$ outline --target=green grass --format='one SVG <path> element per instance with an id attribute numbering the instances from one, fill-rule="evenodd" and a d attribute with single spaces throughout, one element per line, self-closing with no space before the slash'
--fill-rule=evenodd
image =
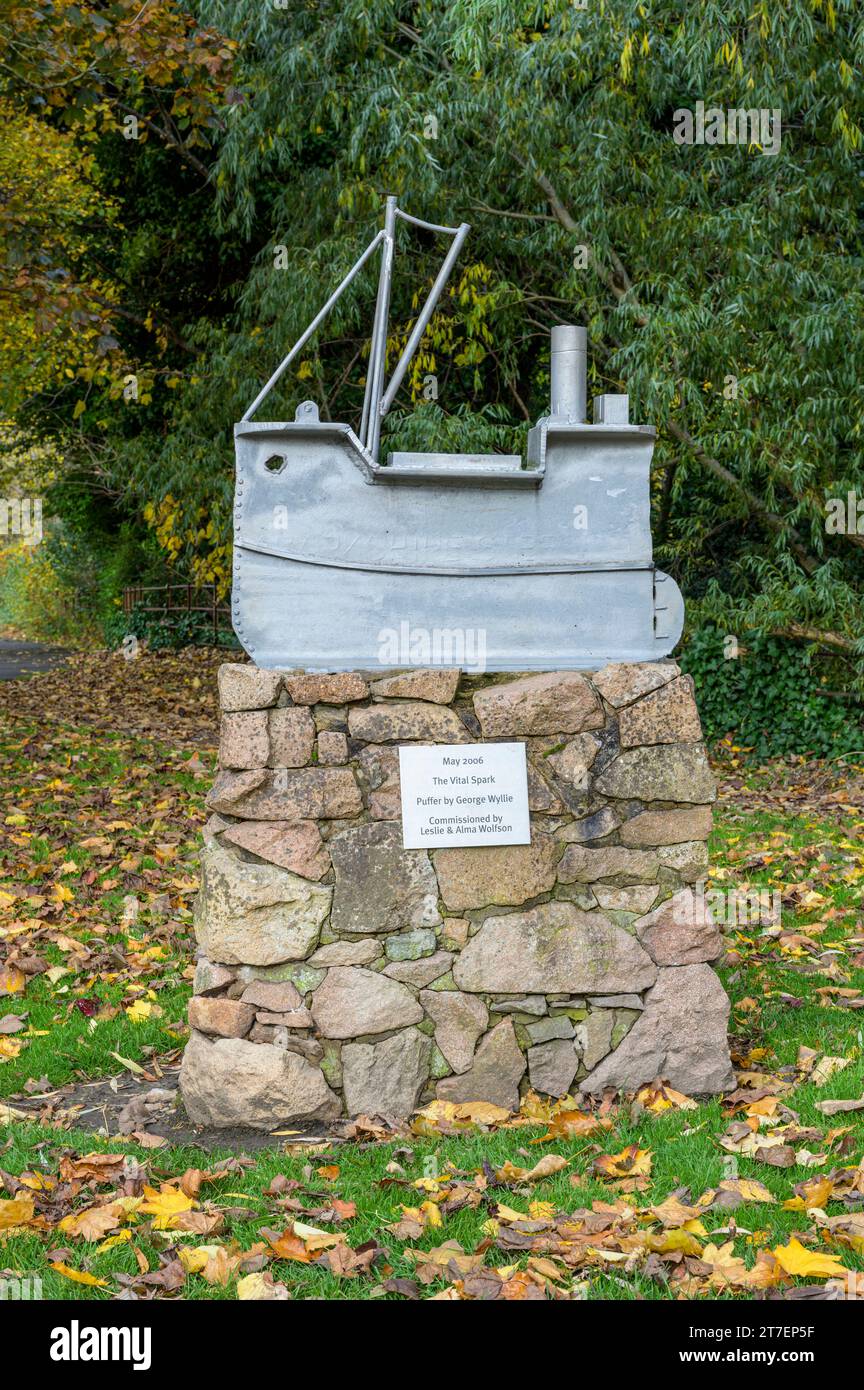
<path id="1" fill-rule="evenodd" d="M 566 1211 L 615 1198 L 614 1187 L 590 1177 L 575 1190 L 569 1177 L 587 1172 L 598 1149 L 592 1141 L 566 1141 L 527 1148 L 528 1140 L 544 1132 L 543 1126 L 436 1139 L 420 1138 L 362 1147 L 346 1143 L 302 1157 L 266 1150 L 244 1174 L 233 1173 L 201 1190 L 211 1209 L 235 1208 L 248 1201 L 249 1217 L 232 1217 L 217 1241 L 235 1240 L 246 1250 L 259 1240 L 261 1226 L 283 1230 L 285 1217 L 263 1193 L 277 1173 L 301 1181 L 307 1164 L 338 1163 L 340 1174 L 333 1184 L 312 1176 L 310 1187 L 357 1203 L 358 1215 L 343 1227 L 354 1248 L 372 1238 L 389 1250 L 390 1277 L 412 1278 L 416 1268 L 385 1224 L 399 1220 L 402 1205 L 417 1206 L 425 1194 L 412 1188 L 380 1185 L 394 1156 L 412 1181 L 433 1171 L 444 1172 L 449 1164 L 472 1175 L 486 1163 L 497 1169 L 508 1159 L 528 1168 L 549 1149 L 571 1160 L 565 1172 L 532 1187 L 530 1197 L 518 1189 L 496 1188 L 488 1197 L 526 1211 L 528 1200 L 539 1199 Z M 624 1116 L 600 1143 L 600 1152 L 616 1152 L 631 1142 L 650 1149 L 654 1159 L 651 1185 L 637 1197 L 640 1207 L 661 1201 L 680 1186 L 688 1186 L 695 1197 L 724 1178 L 724 1156 L 715 1142 L 728 1123 L 717 1101 L 692 1112 L 668 1112 L 632 1123 Z M 25 1126 L 10 1128 L 11 1147 L 4 1153 L 4 1166 L 15 1173 L 32 1166 L 39 1145 L 39 1166 L 50 1172 L 61 1150 L 122 1152 L 138 1155 L 156 1177 L 202 1166 L 201 1151 L 191 1146 L 144 1152 L 133 1142 L 104 1142 L 85 1134 L 56 1132 Z M 134 1274 L 138 1268 L 132 1248 L 123 1245 L 97 1255 L 94 1246 L 77 1239 L 73 1265 L 108 1281 L 107 1289 L 81 1287 L 47 1267 L 44 1239 L 25 1235 L 7 1241 L 2 1263 L 22 1273 L 40 1273 L 46 1298 L 109 1298 L 116 1290 L 111 1277 L 118 1272 Z M 779 1204 L 791 1195 L 792 1184 L 812 1175 L 813 1170 L 780 1170 L 743 1158 L 738 1161 L 740 1177 L 757 1177 L 776 1197 L 779 1205 L 743 1204 L 733 1215 L 739 1229 L 767 1233 L 750 1244 L 745 1236 L 736 1242 L 736 1252 L 752 1265 L 758 1246 L 783 1244 L 810 1224 L 805 1213 L 781 1211 Z M 362 1299 L 375 1296 L 379 1277 L 367 1276 L 345 1281 L 316 1266 L 276 1260 L 268 1268 L 297 1297 Z M 489 1209 L 484 1204 L 475 1210 L 461 1210 L 407 1245 L 425 1250 L 454 1239 L 470 1252 L 482 1241 Z M 591 1297 L 659 1299 L 668 1296 L 663 1286 L 637 1272 L 622 1277 L 614 1268 L 610 1274 L 589 1271 L 576 1277 L 588 1281 Z M 135 1243 L 155 1270 L 160 1252 L 179 1242 L 192 1246 L 209 1243 L 208 1237 L 147 1234 L 145 1226 Z M 847 1090 L 839 1080 L 821 1089 L 802 1085 L 794 1096 L 803 1123 L 825 1124 L 812 1102 Z M 234 1280 L 225 1287 L 210 1285 L 200 1275 L 189 1275 L 183 1290 L 185 1298 L 235 1298 Z M 708 1212 L 704 1220 L 709 1237 L 729 1222 L 729 1212 Z M 839 1250 L 846 1267 L 864 1272 L 864 1257 Z M 207 1154 L 206 1167 L 217 1168 L 228 1151 Z M 513 1256 L 487 1256 L 490 1265 L 508 1265 Z M 448 1286 L 444 1278 L 427 1287 L 428 1295 Z M 730 1238 L 720 1233 L 713 1242 L 719 1245 Z M 59 1231 L 53 1244 L 68 1243 Z"/>
<path id="2" fill-rule="evenodd" d="M 159 778 L 130 776 L 128 739 L 89 745 L 55 729 L 70 791 L 18 787 L 8 800 L 22 808 L 32 832 L 21 845 L 7 838 L 2 857 L 17 883 L 68 884 L 75 894 L 43 936 L 41 923 L 31 929 L 46 962 L 72 970 L 51 983 L 45 975 L 31 978 L 26 993 L 3 998 L 0 1014 L 28 1008 L 30 1028 L 20 1055 L 0 1065 L 0 1095 L 13 1095 L 28 1077 L 46 1076 L 53 1085 L 116 1070 L 110 1052 L 136 1061 L 179 1044 L 188 989 L 190 881 L 206 783 L 187 774 L 178 755 L 143 744 L 136 752 L 148 767 L 159 764 Z M 389 1250 L 389 1276 L 413 1278 L 415 1267 L 387 1225 L 427 1196 L 412 1185 L 382 1185 L 390 1161 L 401 1163 L 407 1183 L 451 1165 L 470 1181 L 486 1164 L 497 1170 L 506 1159 L 527 1168 L 550 1150 L 568 1159 L 566 1170 L 527 1189 L 495 1188 L 478 1208 L 457 1211 L 407 1245 L 426 1250 L 452 1239 L 475 1251 L 495 1200 L 524 1210 L 534 1198 L 566 1211 L 621 1197 L 619 1189 L 592 1174 L 594 1158 L 635 1144 L 651 1152 L 653 1165 L 648 1186 L 626 1198 L 643 1209 L 686 1187 L 694 1200 L 729 1174 L 730 1157 L 718 1143 L 733 1117 L 719 1100 L 693 1110 L 634 1115 L 626 1105 L 613 1112 L 614 1128 L 598 1137 L 531 1146 L 544 1127 L 524 1127 L 370 1144 L 334 1144 L 318 1153 L 286 1151 L 284 1139 L 256 1154 L 253 1165 L 201 1189 L 205 1208 L 226 1210 L 225 1228 L 215 1237 L 153 1232 L 147 1219 L 133 1225 L 133 1241 L 97 1254 L 97 1246 L 55 1230 L 11 1236 L 0 1249 L 0 1265 L 41 1276 L 47 1298 L 108 1298 L 120 1291 L 114 1275 L 137 1273 L 133 1243 L 152 1269 L 173 1245 L 254 1244 L 263 1225 L 282 1231 L 291 1216 L 262 1194 L 277 1173 L 304 1182 L 304 1165 L 336 1162 L 341 1172 L 332 1185 L 313 1175 L 306 1186 L 357 1204 L 357 1215 L 340 1227 L 353 1248 L 372 1238 Z M 816 952 L 747 924 L 727 934 L 735 959 L 721 971 L 734 1005 L 730 1025 L 735 1050 L 754 1070 L 790 1078 L 801 1046 L 850 1061 L 821 1088 L 804 1079 L 781 1098 L 802 1125 L 841 1134 L 806 1146 L 828 1154 L 825 1166 L 781 1168 L 736 1155 L 737 1176 L 757 1178 L 776 1196 L 777 1204 L 745 1204 L 735 1211 L 736 1253 L 751 1265 L 759 1249 L 776 1247 L 797 1234 L 824 1252 L 807 1212 L 781 1209 L 797 1184 L 862 1160 L 864 1125 L 860 1112 L 827 1119 L 815 1107 L 816 1101 L 864 1094 L 864 1012 L 842 1007 L 825 988 L 863 989 L 861 904 L 864 861 L 859 825 L 775 812 L 743 813 L 728 802 L 719 809 L 712 844 L 712 887 L 780 888 L 784 894 L 783 931 L 815 934 Z M 229 1152 L 184 1148 L 142 1149 L 134 1142 L 19 1123 L 0 1128 L 3 1170 L 55 1174 L 62 1153 L 111 1150 L 138 1156 L 156 1185 L 190 1167 L 216 1168 Z M 273 1260 L 268 1269 L 299 1298 L 379 1298 L 379 1271 L 346 1281 L 315 1265 Z M 611 1299 L 675 1297 L 660 1282 L 612 1265 L 608 1271 L 580 1270 L 566 1278 L 587 1282 L 590 1296 Z M 111 859 L 96 858 L 77 843 L 112 820 L 129 820 Z M 49 1268 L 48 1251 L 70 1246 L 69 1264 L 108 1281 L 103 1289 L 75 1284 Z M 181 1296 L 206 1300 L 237 1296 L 234 1278 L 223 1288 L 190 1273 Z M 143 909 L 131 929 L 121 922 L 130 872 Z M 137 997 L 158 1005 L 160 1015 L 135 1023 L 126 1011 Z M 111 1018 L 86 1018 L 75 1005 L 82 998 L 117 1011 Z M 98 961 L 77 962 L 57 934 L 83 942 Z M 729 1223 L 730 1212 L 706 1212 L 707 1239 Z M 864 1255 L 834 1246 L 846 1267 L 864 1272 Z M 492 1247 L 485 1260 L 493 1268 L 521 1261 Z M 134 870 L 117 873 L 119 854 L 140 856 Z M 741 862 L 760 851 L 774 857 L 752 868 Z M 307 1208 L 327 1203 L 299 1189 L 296 1194 Z M 153 911 L 152 900 L 171 896 L 170 913 Z M 114 968 L 97 954 L 108 947 L 120 954 Z M 449 1286 L 444 1277 L 423 1290 L 424 1298 Z M 30 912 L 19 900 L 10 911 L 29 923 Z M 82 893 L 81 876 L 96 868 L 94 883 Z M 143 954 L 154 941 L 165 948 L 150 959 Z M 83 1191 L 77 1206 L 90 1204 L 95 1195 Z M 58 872 L 72 858 L 77 869 Z M 107 803 L 97 788 L 111 788 Z"/>
<path id="3" fill-rule="evenodd" d="M 6 814 L 0 827 L 0 880 L 11 902 L 0 893 L 0 943 L 28 957 L 37 957 L 45 969 L 28 975 L 26 989 L 0 995 L 0 1014 L 27 1012 L 27 1030 L 0 1040 L 0 1097 L 18 1092 L 28 1078 L 46 1077 L 54 1085 L 103 1075 L 112 1066 L 111 1051 L 136 1062 L 156 1051 L 166 1051 L 183 1041 L 194 943 L 191 927 L 191 904 L 197 880 L 199 829 L 205 818 L 206 776 L 187 771 L 188 755 L 142 738 L 102 731 L 20 725 L 2 743 Z M 138 1001 L 149 1007 L 150 1016 L 139 1020 L 127 1010 Z M 131 899 L 137 904 L 134 917 L 127 914 Z"/>
<path id="4" fill-rule="evenodd" d="M 0 1095 L 8 1097 L 21 1091 L 27 1079 L 45 1077 L 55 1088 L 72 1081 L 101 1077 L 118 1068 L 112 1053 L 139 1063 L 151 1056 L 182 1044 L 188 1035 L 185 1017 L 190 990 L 188 985 L 178 982 L 160 990 L 157 996 L 160 1016 L 135 1022 L 122 1010 L 115 1017 L 101 1020 L 83 1015 L 71 1001 L 66 1012 L 61 1003 L 59 1015 L 57 994 L 37 980 L 28 990 L 29 1030 L 22 1036 L 28 1045 L 16 1058 L 8 1060 L 0 1070 Z M 116 1007 L 130 1003 L 126 985 L 119 983 L 94 985 L 94 994 L 103 1006 Z M 16 1012 L 15 1004 L 11 1008 L 0 1012 Z"/>

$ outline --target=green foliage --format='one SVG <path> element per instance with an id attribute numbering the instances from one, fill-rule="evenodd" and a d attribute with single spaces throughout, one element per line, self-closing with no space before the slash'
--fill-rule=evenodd
<path id="1" fill-rule="evenodd" d="M 179 650 L 192 646 L 218 646 L 230 650 L 239 650 L 239 644 L 223 618 L 214 644 L 213 623 L 205 613 L 179 612 L 169 616 L 150 611 L 143 605 L 135 605 L 129 614 L 117 608 L 103 623 L 103 633 L 108 646 L 117 648 L 130 633 L 145 642 L 151 650 Z"/>
<path id="2" fill-rule="evenodd" d="M 62 445 L 63 458 L 114 508 L 114 521 L 141 530 L 145 506 L 176 509 L 183 551 L 172 558 L 183 576 L 228 575 L 233 481 L 232 425 L 380 225 L 385 194 L 432 223 L 472 223 L 471 237 L 402 387 L 384 447 L 513 450 L 548 403 L 548 329 L 565 320 L 589 326 L 592 392 L 628 390 L 634 418 L 658 427 L 651 495 L 656 558 L 681 584 L 693 620 L 772 640 L 805 641 L 840 657 L 838 688 L 864 695 L 864 536 L 826 532 L 826 502 L 854 490 L 864 499 L 864 365 L 860 154 L 864 121 L 864 22 L 855 0 L 707 0 L 695 8 L 669 0 L 597 0 L 582 10 L 568 0 L 327 0 L 281 7 L 254 0 L 197 0 L 192 9 L 219 70 L 211 91 L 197 57 L 192 142 L 171 143 L 152 103 L 182 102 L 178 69 L 146 87 L 149 138 L 127 142 L 108 121 L 84 124 L 95 182 L 117 205 L 79 255 L 82 280 L 112 271 L 111 329 L 119 358 L 140 363 L 138 399 L 76 381 L 22 405 L 18 426 Z M 266 408 L 273 419 L 290 419 L 299 400 L 314 396 L 325 418 L 359 422 L 377 270 L 370 261 L 275 389 Z M 443 256 L 444 240 L 403 224 L 398 231 L 387 360 L 391 371 Z M 747 145 L 676 144 L 676 111 L 705 107 L 780 111 L 783 141 L 774 155 Z M 167 0 L 135 19 L 148 63 L 163 33 L 198 32 Z M 111 92 L 134 106 L 143 76 L 119 54 L 111 61 Z M 794 644 L 788 669 L 811 690 L 812 658 Z M 33 92 L 14 74 L 5 78 L 9 99 L 31 108 Z M 423 401 L 423 377 L 432 373 L 439 384 L 436 401 Z M 845 708 L 831 701 L 827 730 Z"/>
<path id="3" fill-rule="evenodd" d="M 394 412 L 386 419 L 382 439 L 383 451 L 415 451 L 422 452 L 443 451 L 454 453 L 525 453 L 525 429 L 512 425 L 503 406 L 488 405 L 475 412 L 463 403 L 450 415 L 434 402 L 422 402 L 411 412 Z"/>
<path id="4" fill-rule="evenodd" d="M 778 639 L 757 634 L 736 649 L 721 630 L 706 625 L 691 634 L 678 660 L 682 669 L 693 675 L 704 733 L 709 745 L 728 736 L 760 758 L 793 754 L 830 758 L 864 750 L 864 732 L 861 705 L 850 704 L 824 693 L 828 675 L 820 674 L 812 648 L 800 648 Z"/>
<path id="5" fill-rule="evenodd" d="M 0 629 L 8 629 L 28 639 L 63 642 L 75 642 L 88 635 L 86 626 L 73 602 L 73 596 L 51 564 L 46 544 L 32 548 L 22 545 L 6 548 L 0 552 Z"/>

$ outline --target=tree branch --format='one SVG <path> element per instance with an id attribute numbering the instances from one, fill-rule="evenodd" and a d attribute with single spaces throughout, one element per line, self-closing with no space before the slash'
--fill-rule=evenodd
<path id="1" fill-rule="evenodd" d="M 503 365 L 498 354 L 490 346 L 488 349 L 499 370 L 500 375 L 526 421 L 530 423 L 531 419 L 529 411 L 516 386 L 514 381 L 508 377 Z"/>
<path id="2" fill-rule="evenodd" d="M 558 219 L 554 217 L 543 213 L 531 214 L 522 212 L 505 210 L 493 208 L 475 199 L 470 199 L 472 206 L 486 214 L 501 217 L 522 220 L 554 222 Z"/>
<path id="3" fill-rule="evenodd" d="M 712 458 L 684 428 L 671 421 L 665 426 L 678 441 L 685 444 L 706 468 L 737 493 L 759 519 L 775 533 L 784 535 L 788 538 L 790 549 L 808 575 L 813 574 L 822 562 L 808 552 L 799 533 L 779 516 L 773 512 L 728 469 L 716 459 Z M 595 269 L 619 301 L 629 297 L 629 304 L 636 309 L 635 322 L 642 327 L 648 326 L 648 318 L 633 291 L 632 281 L 623 263 L 613 247 L 609 249 L 613 272 L 606 272 L 595 263 Z M 555 218 L 566 231 L 572 234 L 579 233 L 578 224 L 546 174 L 532 165 L 525 155 L 514 150 L 514 157 L 521 166 L 530 172 L 546 196 Z M 856 536 L 854 543 L 860 543 Z M 864 536 L 859 541 L 864 544 Z"/>
<path id="4" fill-rule="evenodd" d="M 89 297 L 107 309 L 109 318 L 113 314 L 152 332 L 157 322 L 151 317 L 151 324 L 149 328 L 145 319 L 134 313 L 121 307 L 97 292 L 88 290 Z M 159 324 L 165 331 L 172 342 L 186 352 L 195 356 L 199 355 L 199 350 L 185 340 L 179 332 L 166 320 L 160 319 Z"/>
<path id="5" fill-rule="evenodd" d="M 204 178 L 205 182 L 209 182 L 211 171 L 205 164 L 189 151 L 186 145 L 174 138 L 169 131 L 159 126 L 156 122 L 118 100 L 116 104 L 121 111 L 133 116 L 162 140 L 165 145 L 176 150 L 182 159 Z"/>
<path id="6" fill-rule="evenodd" d="M 785 628 L 771 629 L 772 635 L 809 641 L 846 653 L 857 655 L 856 644 L 853 640 L 831 631 L 822 631 L 807 625 L 792 622 Z"/>

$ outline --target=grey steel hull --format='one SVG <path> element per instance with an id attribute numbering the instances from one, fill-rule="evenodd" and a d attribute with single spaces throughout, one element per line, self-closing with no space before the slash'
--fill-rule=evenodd
<path id="1" fill-rule="evenodd" d="M 471 576 L 413 575 L 332 567 L 288 560 L 238 548 L 235 555 L 235 590 L 244 596 L 234 620 L 244 645 L 258 666 L 328 671 L 438 665 L 460 666 L 469 671 L 592 669 L 612 661 L 647 661 L 668 655 L 681 627 L 665 602 L 666 587 L 674 582 L 652 569 Z M 548 603 L 549 585 L 554 586 L 555 603 Z M 669 597 L 680 603 L 677 587 Z"/>
<path id="2" fill-rule="evenodd" d="M 676 645 L 683 622 L 683 601 L 675 583 L 652 566 L 647 485 L 654 432 L 640 427 L 562 426 L 543 421 L 530 443 L 527 468 L 518 459 L 462 460 L 455 456 L 396 456 L 389 467 L 374 463 L 347 425 L 315 423 L 241 424 L 236 427 L 237 475 L 232 613 L 236 634 L 253 660 L 263 667 L 335 670 L 445 665 L 476 671 L 588 669 L 613 661 L 645 661 L 666 657 Z M 574 524 L 583 510 L 587 526 Z"/>

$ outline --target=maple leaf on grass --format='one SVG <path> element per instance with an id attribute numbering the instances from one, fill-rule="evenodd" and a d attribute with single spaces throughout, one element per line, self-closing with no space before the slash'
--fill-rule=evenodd
<path id="1" fill-rule="evenodd" d="M 847 1267 L 837 1258 L 826 1253 L 808 1250 L 795 1237 L 791 1237 L 787 1245 L 775 1247 L 771 1253 L 786 1274 L 798 1277 L 819 1278 L 826 1279 L 847 1274 Z"/>
<path id="2" fill-rule="evenodd" d="M 548 1131 L 543 1135 L 532 1138 L 530 1144 L 541 1144 L 561 1139 L 587 1137 L 612 1128 L 612 1120 L 591 1113 L 577 1110 L 563 1110 L 548 1119 Z"/>
<path id="3" fill-rule="evenodd" d="M 281 1259 L 291 1260 L 303 1263 L 311 1263 L 312 1257 L 305 1243 L 299 1236 L 295 1235 L 293 1227 L 289 1225 L 284 1232 L 280 1234 L 267 1228 L 262 1228 L 261 1233 L 268 1242 L 274 1255 Z"/>
<path id="4" fill-rule="evenodd" d="M 729 1286 L 746 1287 L 750 1275 L 743 1260 L 734 1254 L 734 1241 L 729 1241 L 719 1247 L 713 1244 L 706 1245 L 701 1255 L 702 1262 L 710 1266 L 709 1284 L 717 1289 Z"/>
<path id="5" fill-rule="evenodd" d="M 652 1156 L 649 1150 L 639 1148 L 636 1144 L 632 1144 L 617 1154 L 600 1156 L 594 1162 L 594 1169 L 602 1177 L 610 1179 L 621 1179 L 633 1177 L 649 1177 L 652 1167 Z"/>
<path id="6" fill-rule="evenodd" d="M 6 1200 L 0 1200 L 0 1232 L 8 1232 L 27 1225 L 33 1221 L 35 1212 L 34 1201 L 32 1197 L 25 1196 Z"/>
<path id="7" fill-rule="evenodd" d="M 151 1215 L 155 1218 L 153 1224 L 155 1230 L 168 1230 L 175 1229 L 178 1216 L 182 1213 L 191 1210 L 194 1205 L 194 1200 L 176 1188 L 165 1185 L 159 1191 L 147 1185 L 144 1189 L 144 1199 L 139 1209 L 142 1214 Z"/>
<path id="8" fill-rule="evenodd" d="M 126 1213 L 122 1204 L 117 1201 L 106 1205 L 88 1207 L 81 1211 L 67 1216 L 60 1221 L 58 1229 L 68 1236 L 79 1236 L 88 1241 L 99 1241 L 119 1226 L 125 1217 Z"/>
<path id="9" fill-rule="evenodd" d="M 677 1091 L 666 1083 L 658 1081 L 642 1088 L 636 1093 L 636 1101 L 645 1109 L 652 1113 L 659 1114 L 670 1109 L 690 1110 L 698 1108 L 696 1102 L 689 1097 Z"/>

